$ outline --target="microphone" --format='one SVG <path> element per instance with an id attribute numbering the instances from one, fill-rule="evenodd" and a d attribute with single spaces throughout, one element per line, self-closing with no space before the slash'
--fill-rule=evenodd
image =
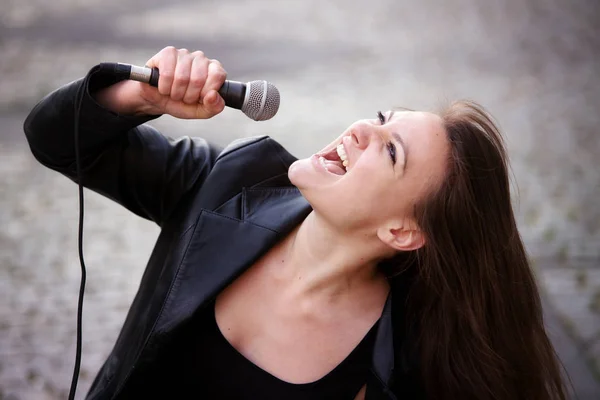
<path id="1" fill-rule="evenodd" d="M 225 102 L 226 106 L 240 110 L 247 116 L 256 121 L 262 121 L 271 119 L 277 113 L 280 102 L 280 94 L 278 90 L 272 83 L 262 80 L 256 80 L 245 83 L 226 80 L 218 92 Z M 157 87 L 159 78 L 159 70 L 156 68 L 143 67 L 121 63 L 102 63 L 101 68 L 110 70 L 115 74 L 124 78 L 150 84 L 152 86 Z"/>

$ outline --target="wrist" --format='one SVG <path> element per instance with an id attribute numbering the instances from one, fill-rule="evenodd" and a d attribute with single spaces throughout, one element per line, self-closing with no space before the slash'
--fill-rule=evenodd
<path id="1" fill-rule="evenodd" d="M 139 88 L 140 82 L 128 81 L 122 81 L 93 93 L 91 95 L 99 105 L 117 114 L 134 116 L 151 114 L 149 108 L 144 106 L 141 96 L 139 94 Z"/>

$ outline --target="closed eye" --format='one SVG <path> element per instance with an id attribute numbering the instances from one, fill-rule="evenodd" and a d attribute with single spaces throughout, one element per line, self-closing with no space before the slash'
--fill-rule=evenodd
<path id="1" fill-rule="evenodd" d="M 396 161 L 396 147 L 394 143 L 390 141 L 386 142 L 386 146 L 392 162 L 392 165 L 395 165 Z M 381 111 L 377 111 L 377 116 L 379 120 L 381 125 L 384 125 L 386 121 L 384 115 Z"/>
<path id="2" fill-rule="evenodd" d="M 391 160 L 393 165 L 395 165 L 396 161 L 396 149 L 395 145 L 391 142 L 388 142 L 387 145 Z"/>

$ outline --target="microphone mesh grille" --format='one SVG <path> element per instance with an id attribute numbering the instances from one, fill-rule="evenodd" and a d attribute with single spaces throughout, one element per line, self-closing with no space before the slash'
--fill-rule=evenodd
<path id="1" fill-rule="evenodd" d="M 256 121 L 262 121 L 270 119 L 277 113 L 280 102 L 280 95 L 278 89 L 272 84 L 266 81 L 252 81 L 247 83 L 247 91 L 246 98 L 242 107 L 242 110 L 247 116 Z"/>

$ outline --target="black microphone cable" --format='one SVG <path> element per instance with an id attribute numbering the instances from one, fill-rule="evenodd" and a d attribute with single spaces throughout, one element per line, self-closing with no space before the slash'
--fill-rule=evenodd
<path id="1" fill-rule="evenodd" d="M 75 362 L 73 375 L 68 400 L 74 400 L 79 376 L 81 360 L 82 336 L 82 323 L 83 303 L 86 280 L 86 269 L 83 254 L 83 233 L 84 211 L 83 174 L 81 168 L 81 164 L 79 142 L 79 124 L 81 109 L 86 88 L 87 81 L 83 81 L 76 94 L 74 108 L 75 108 L 74 123 L 74 144 L 76 169 L 79 192 L 79 215 L 78 244 L 79 256 L 81 267 L 81 279 L 78 304 L 77 319 L 77 337 Z"/>

